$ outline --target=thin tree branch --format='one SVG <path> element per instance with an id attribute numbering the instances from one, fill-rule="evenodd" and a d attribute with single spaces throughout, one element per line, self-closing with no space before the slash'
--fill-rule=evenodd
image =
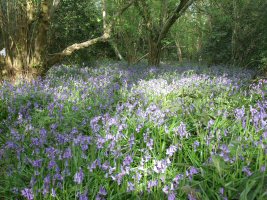
<path id="1" fill-rule="evenodd" d="M 176 21 L 187 9 L 195 0 L 181 0 L 179 5 L 177 6 L 173 12 L 173 14 L 169 17 L 161 30 L 161 31 L 158 38 L 158 42 L 159 42 L 166 37 L 166 35 L 171 27 Z"/>
<path id="2" fill-rule="evenodd" d="M 149 53 L 146 53 L 146 54 L 137 59 L 133 64 L 136 64 L 149 55 Z"/>

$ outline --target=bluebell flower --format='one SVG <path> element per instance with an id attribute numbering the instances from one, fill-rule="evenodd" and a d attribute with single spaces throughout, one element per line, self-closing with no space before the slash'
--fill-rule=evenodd
<path id="1" fill-rule="evenodd" d="M 28 200 L 34 200 L 34 196 L 33 191 L 32 189 L 24 188 L 21 192 L 22 196 L 26 198 Z"/>
<path id="2" fill-rule="evenodd" d="M 191 193 L 189 194 L 188 195 L 188 200 L 197 200 L 197 198 Z"/>
<path id="3" fill-rule="evenodd" d="M 200 143 L 197 141 L 195 141 L 193 145 L 194 149 L 195 152 L 197 148 L 198 147 L 200 146 Z"/>
<path id="4" fill-rule="evenodd" d="M 182 121 L 179 126 L 173 129 L 175 135 L 180 136 L 182 138 L 187 138 L 191 135 L 190 134 L 188 131 L 187 133 L 186 126 Z"/>
<path id="5" fill-rule="evenodd" d="M 79 195 L 79 200 L 88 200 L 88 196 L 87 192 L 83 192 L 85 193 Z"/>
<path id="6" fill-rule="evenodd" d="M 101 116 L 96 116 L 98 117 L 94 117 L 90 122 L 90 125 L 93 132 L 95 133 L 99 131 L 100 129 L 100 125 L 98 123 L 101 118 Z"/>
<path id="7" fill-rule="evenodd" d="M 135 190 L 134 184 L 132 182 L 128 182 L 127 185 L 127 192 L 130 192 Z"/>
<path id="8" fill-rule="evenodd" d="M 247 176 L 251 176 L 252 174 L 252 173 L 249 168 L 250 167 L 245 166 L 245 168 L 244 166 L 242 170 Z"/>
<path id="9" fill-rule="evenodd" d="M 174 192 L 170 192 L 168 195 L 168 200 L 176 200 L 176 196 Z"/>
<path id="10" fill-rule="evenodd" d="M 39 160 L 35 160 L 31 162 L 33 167 L 37 168 L 41 168 L 43 159 L 37 159 Z"/>
<path id="11" fill-rule="evenodd" d="M 133 161 L 132 156 L 128 155 L 127 155 L 123 161 L 123 166 L 129 166 Z"/>
<path id="12" fill-rule="evenodd" d="M 154 141 L 151 137 L 148 142 L 146 144 L 148 149 L 150 150 L 154 149 L 153 148 Z"/>
<path id="13" fill-rule="evenodd" d="M 167 150 L 166 154 L 169 156 L 173 156 L 173 155 L 177 150 L 178 149 L 177 146 L 171 145 L 170 146 Z"/>
<path id="14" fill-rule="evenodd" d="M 168 194 L 169 192 L 169 187 L 166 185 L 165 185 L 162 190 L 165 194 Z"/>
<path id="15" fill-rule="evenodd" d="M 111 164 L 107 161 L 106 161 L 102 164 L 102 168 L 105 172 L 106 171 L 109 169 L 110 165 Z"/>
<path id="16" fill-rule="evenodd" d="M 49 161 L 48 165 L 48 169 L 52 169 L 57 167 L 57 163 L 56 163 L 55 159 L 53 159 Z"/>
<path id="17" fill-rule="evenodd" d="M 77 173 L 76 171 L 76 174 L 74 176 L 74 182 L 78 183 L 76 184 L 81 184 L 82 183 L 84 178 L 84 174 L 81 168 L 80 169 Z"/>
<path id="18" fill-rule="evenodd" d="M 134 134 L 132 134 L 129 140 L 129 143 L 131 150 L 132 148 L 135 143 L 135 138 Z"/>
<path id="19" fill-rule="evenodd" d="M 224 144 L 220 146 L 221 151 L 219 155 L 219 156 L 223 158 L 225 162 L 231 161 L 230 160 L 230 159 L 229 155 L 230 151 L 228 147 L 226 147 L 228 146 Z"/>
<path id="20" fill-rule="evenodd" d="M 149 193 L 150 192 L 152 188 L 158 186 L 158 180 L 153 180 L 155 181 L 151 180 L 152 181 L 148 181 L 147 189 Z"/>
<path id="21" fill-rule="evenodd" d="M 194 167 L 190 167 L 189 171 L 186 171 L 186 175 L 191 181 L 193 177 L 193 175 L 194 175 L 198 173 L 199 173 L 197 169 Z"/>
<path id="22" fill-rule="evenodd" d="M 223 195 L 224 195 L 224 188 L 221 187 L 219 190 L 220 194 Z"/>
<path id="23" fill-rule="evenodd" d="M 174 183 L 179 184 L 180 180 L 181 180 L 185 177 L 184 176 L 183 174 L 178 174 L 173 180 Z"/>
<path id="24" fill-rule="evenodd" d="M 72 158 L 72 152 L 70 147 L 69 147 L 64 151 L 63 156 L 64 159 L 68 159 Z"/>
<path id="25" fill-rule="evenodd" d="M 107 195 L 107 193 L 106 189 L 102 186 L 101 185 L 98 193 L 99 194 L 105 196 Z"/>
<path id="26" fill-rule="evenodd" d="M 51 190 L 51 195 L 52 197 L 56 197 L 56 191 L 53 187 Z"/>
<path id="27" fill-rule="evenodd" d="M 167 168 L 170 163 L 171 162 L 167 159 L 165 160 L 155 160 L 154 162 L 154 166 L 153 170 L 157 173 L 165 173 L 165 172 Z"/>

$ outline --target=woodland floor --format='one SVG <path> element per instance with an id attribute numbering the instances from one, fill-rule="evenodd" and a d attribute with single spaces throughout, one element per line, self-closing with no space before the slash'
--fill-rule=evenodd
<path id="1" fill-rule="evenodd" d="M 77 199 L 81 200 L 92 199 L 199 199 L 267 199 L 267 80 L 251 81 L 254 71 L 222 66 L 206 67 L 165 65 L 158 68 L 139 65 L 128 67 L 120 62 L 92 67 L 62 66 L 53 67 L 44 79 L 36 80 L 31 83 L 23 82 L 15 86 L 5 82 L 0 88 L 0 199 Z"/>

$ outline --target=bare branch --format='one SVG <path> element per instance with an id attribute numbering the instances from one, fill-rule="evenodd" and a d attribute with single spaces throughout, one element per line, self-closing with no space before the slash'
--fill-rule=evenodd
<path id="1" fill-rule="evenodd" d="M 52 55 L 48 61 L 48 64 L 49 66 L 57 63 L 63 59 L 65 57 L 70 55 L 74 52 L 81 49 L 86 48 L 90 46 L 100 42 L 104 42 L 108 40 L 106 39 L 110 39 L 108 38 L 110 37 L 104 34 L 103 36 L 92 39 L 82 43 L 76 43 L 69 46 L 62 51 L 63 52 L 57 53 Z"/>
<path id="2" fill-rule="evenodd" d="M 146 54 L 137 59 L 133 64 L 137 64 L 139 62 L 143 59 L 147 57 L 149 54 L 150 53 L 146 53 Z"/>
<path id="3" fill-rule="evenodd" d="M 128 4 L 127 4 L 118 11 L 113 17 L 113 21 L 114 21 L 126 11 L 136 0 L 131 0 L 131 2 L 130 0 Z"/>

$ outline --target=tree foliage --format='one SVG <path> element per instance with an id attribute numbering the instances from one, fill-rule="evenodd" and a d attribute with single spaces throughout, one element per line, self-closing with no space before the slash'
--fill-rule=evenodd
<path id="1" fill-rule="evenodd" d="M 210 59 L 212 63 L 223 63 L 244 66 L 256 66 L 262 64 L 262 59 L 266 58 L 267 40 L 266 32 L 267 28 L 267 15 L 266 10 L 267 6 L 267 2 L 263 0 L 250 1 L 246 0 L 237 0 L 239 1 L 227 0 L 222 1 L 212 0 L 205 8 L 206 13 L 207 11 L 209 22 L 209 30 L 206 34 L 204 50 L 206 56 Z"/>
<path id="2" fill-rule="evenodd" d="M 16 77 L 43 73 L 52 65 L 61 61 L 65 58 L 71 56 L 71 60 L 75 62 L 86 62 L 93 60 L 107 58 L 125 60 L 129 63 L 136 63 L 145 58 L 150 65 L 159 65 L 162 60 L 185 62 L 198 62 L 212 64 L 224 64 L 247 67 L 266 67 L 267 59 L 267 14 L 266 10 L 267 4 L 266 0 L 182 0 L 178 1 L 170 0 L 81 0 L 17 0 L 11 1 L 1 0 L 0 15 L 0 49 L 5 48 L 7 53 L 6 58 L 0 57 L 0 65 L 2 73 Z"/>

